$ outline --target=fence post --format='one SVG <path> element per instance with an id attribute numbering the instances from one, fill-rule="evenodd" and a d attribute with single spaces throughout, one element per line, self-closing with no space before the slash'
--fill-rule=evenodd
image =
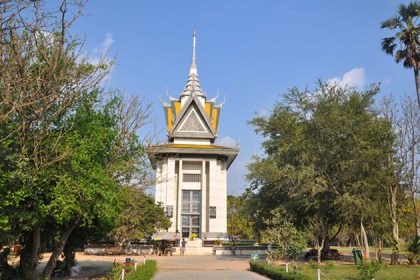
<path id="1" fill-rule="evenodd" d="M 289 271 L 288 266 L 288 262 L 286 262 L 286 273 L 290 272 Z"/>
<path id="2" fill-rule="evenodd" d="M 135 261 L 134 266 L 134 270 L 137 271 L 137 267 L 138 263 L 139 262 Z"/>
<path id="3" fill-rule="evenodd" d="M 125 269 L 122 269 L 121 279 L 124 280 L 125 276 Z"/>
<path id="4" fill-rule="evenodd" d="M 321 271 L 318 267 L 317 272 L 317 279 L 320 280 L 321 280 Z"/>
<path id="5" fill-rule="evenodd" d="M 143 259 L 143 264 L 147 263 L 146 262 L 146 256 L 144 254 Z"/>

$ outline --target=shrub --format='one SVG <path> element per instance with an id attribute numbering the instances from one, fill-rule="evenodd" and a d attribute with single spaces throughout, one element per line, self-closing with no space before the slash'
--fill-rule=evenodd
<path id="1" fill-rule="evenodd" d="M 410 240 L 410 241 L 407 247 L 407 249 L 409 252 L 408 256 L 407 254 L 407 258 L 408 260 L 410 265 L 412 265 L 416 264 L 420 256 L 420 237 L 417 237 L 417 236 Z"/>
<path id="2" fill-rule="evenodd" d="M 317 269 L 320 267 L 317 261 L 316 263 L 314 260 L 310 259 L 308 264 L 309 268 L 316 270 Z"/>
<path id="3" fill-rule="evenodd" d="M 307 242 L 302 232 L 296 228 L 294 224 L 292 219 L 286 213 L 280 209 L 271 210 L 272 218 L 264 221 L 268 228 L 264 232 L 264 236 L 268 242 L 274 245 L 271 249 L 267 251 L 268 257 L 272 260 L 288 258 L 295 260 L 301 253 L 306 246 Z"/>
<path id="4" fill-rule="evenodd" d="M 273 265 L 269 265 L 263 261 L 250 261 L 250 266 L 251 270 L 262 275 L 266 276 L 271 279 L 278 280 L 304 280 L 309 279 L 304 276 L 299 274 L 297 274 L 292 272 L 286 273 L 281 267 Z"/>
<path id="5" fill-rule="evenodd" d="M 334 268 L 334 264 L 333 261 L 327 261 L 324 268 L 326 270 L 332 270 Z"/>
<path id="6" fill-rule="evenodd" d="M 370 280 L 374 278 L 375 278 L 375 274 L 383 268 L 383 266 L 381 263 L 375 262 L 362 261 L 357 267 L 358 270 L 362 280 Z"/>
<path id="7" fill-rule="evenodd" d="M 121 264 L 117 263 L 114 262 L 113 264 L 110 272 L 108 272 L 107 277 L 107 278 L 111 280 L 118 279 L 121 273 L 122 268 L 123 268 Z"/>

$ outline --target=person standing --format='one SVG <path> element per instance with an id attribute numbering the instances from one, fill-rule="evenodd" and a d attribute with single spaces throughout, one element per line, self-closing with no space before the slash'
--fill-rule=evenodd
<path id="1" fill-rule="evenodd" d="M 187 241 L 186 243 L 185 238 L 182 238 L 180 251 L 180 255 L 183 256 L 184 256 L 184 254 L 186 249 L 186 245 Z"/>
<path id="2" fill-rule="evenodd" d="M 175 247 L 179 247 L 180 241 L 180 234 L 177 228 L 174 238 L 175 243 Z"/>

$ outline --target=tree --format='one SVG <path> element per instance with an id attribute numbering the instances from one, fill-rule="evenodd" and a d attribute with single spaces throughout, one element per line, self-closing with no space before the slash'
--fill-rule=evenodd
<path id="1" fill-rule="evenodd" d="M 415 105 L 412 99 L 406 97 L 403 101 L 401 106 L 402 112 L 402 116 L 398 124 L 398 137 L 399 149 L 398 151 L 401 159 L 402 165 L 401 175 L 402 181 L 409 193 L 413 207 L 413 211 L 415 223 L 416 236 L 420 237 L 420 215 L 417 203 L 417 197 L 420 174 L 420 108 Z"/>
<path id="2" fill-rule="evenodd" d="M 380 27 L 392 30 L 396 30 L 398 32 L 393 36 L 384 38 L 382 41 L 382 49 L 386 54 L 394 56 L 396 63 L 403 62 L 403 66 L 406 68 L 412 68 L 414 72 L 417 96 L 418 105 L 420 108 L 420 79 L 419 75 L 420 57 L 420 42 L 419 38 L 420 30 L 420 25 L 417 21 L 420 15 L 420 4 L 416 1 L 412 1 L 408 5 L 400 4 L 398 8 L 398 14 L 391 18 L 382 22 Z"/>
<path id="3" fill-rule="evenodd" d="M 367 224 L 372 225 L 372 218 L 384 214 L 377 211 L 384 211 L 379 193 L 384 192 L 383 185 L 384 172 L 389 154 L 393 152 L 392 147 L 394 136 L 390 123 L 379 115 L 373 108 L 373 97 L 379 92 L 379 87 L 374 85 L 363 92 L 352 88 L 342 88 L 336 85 L 320 83 L 317 89 L 303 91 L 293 88 L 283 95 L 283 101 L 276 104 L 271 115 L 267 118 L 261 117 L 254 118 L 250 123 L 255 126 L 255 131 L 265 137 L 262 146 L 265 154 L 254 158 L 254 162 L 250 164 L 248 178 L 251 182 L 250 192 L 255 194 L 259 203 L 259 214 L 269 219 L 271 209 L 280 207 L 292 216 L 298 228 L 303 229 L 312 224 L 313 234 L 321 246 L 324 240 L 325 249 L 329 250 L 329 244 L 345 225 L 359 228 Z"/>
<path id="4" fill-rule="evenodd" d="M 271 250 L 268 251 L 268 257 L 272 260 L 276 260 L 281 258 L 286 259 L 290 259 L 295 260 L 301 253 L 306 246 L 308 241 L 305 240 L 303 232 L 297 229 L 294 225 L 290 217 L 284 212 L 279 209 L 275 209 L 270 213 L 272 214 L 271 218 L 265 221 L 267 228 L 264 232 L 264 236 L 267 242 L 271 243 Z"/>
<path id="5" fill-rule="evenodd" d="M 247 206 L 247 198 L 245 194 L 238 196 L 228 195 L 227 200 L 227 213 L 228 211 L 227 224 L 228 232 L 229 236 L 236 236 L 242 239 L 249 239 L 254 238 L 253 219 L 249 216 L 249 212 Z"/>
<path id="6" fill-rule="evenodd" d="M 47 241 L 52 250 L 52 254 L 43 272 L 43 277 L 49 278 L 59 255 L 64 249 L 68 257 L 75 248 L 68 245 L 68 240 L 74 242 L 74 230 L 87 229 L 95 224 L 107 225 L 108 231 L 115 224 L 115 217 L 124 210 L 125 188 L 136 186 L 140 189 L 145 189 L 150 173 L 143 140 L 138 136 L 138 131 L 146 122 L 150 107 L 137 98 L 126 99 L 112 92 L 106 92 L 102 85 L 112 63 L 103 59 L 94 65 L 83 54 L 82 43 L 68 33 L 70 27 L 80 14 L 85 1 L 70 1 L 62 0 L 57 10 L 49 10 L 43 1 L 2 1 L 2 7 L 8 7 L 1 11 L 0 54 L 0 198 L 0 223 L 1 241 L 19 240 L 22 246 L 18 270 L 22 279 L 34 279 L 39 257 Z"/>
<path id="7" fill-rule="evenodd" d="M 169 228 L 171 224 L 162 206 L 154 202 L 154 199 L 148 196 L 142 191 L 135 188 L 130 187 L 125 189 L 125 208 L 117 217 L 116 225 L 111 234 L 114 240 L 121 246 L 126 240 L 130 239 L 143 238 L 154 233 L 159 230 Z"/>
<path id="8" fill-rule="evenodd" d="M 52 166 L 64 161 L 69 156 L 71 151 L 58 151 L 58 145 L 67 131 L 58 125 L 64 115 L 71 113 L 84 94 L 98 89 L 109 68 L 101 62 L 93 66 L 80 52 L 81 42 L 71 37 L 67 31 L 80 13 L 84 1 L 62 1 L 55 12 L 44 7 L 42 1 L 23 1 L 3 1 L 1 14 L 0 63 L 1 82 L 0 87 L 0 145 L 1 165 L 0 180 L 2 229 L 21 239 L 23 245 L 20 260 L 20 267 L 25 279 L 32 279 L 35 274 L 35 269 L 40 251 L 41 229 L 46 213 L 45 209 L 49 188 L 55 184 L 50 178 L 54 174 Z"/>

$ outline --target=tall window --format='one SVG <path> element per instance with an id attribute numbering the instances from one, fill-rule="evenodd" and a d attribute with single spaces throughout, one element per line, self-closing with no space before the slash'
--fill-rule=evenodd
<path id="1" fill-rule="evenodd" d="M 201 191 L 195 190 L 182 190 L 182 209 L 181 213 L 182 217 L 182 237 L 190 237 L 193 233 L 197 234 L 198 238 L 200 231 L 201 207 Z"/>

